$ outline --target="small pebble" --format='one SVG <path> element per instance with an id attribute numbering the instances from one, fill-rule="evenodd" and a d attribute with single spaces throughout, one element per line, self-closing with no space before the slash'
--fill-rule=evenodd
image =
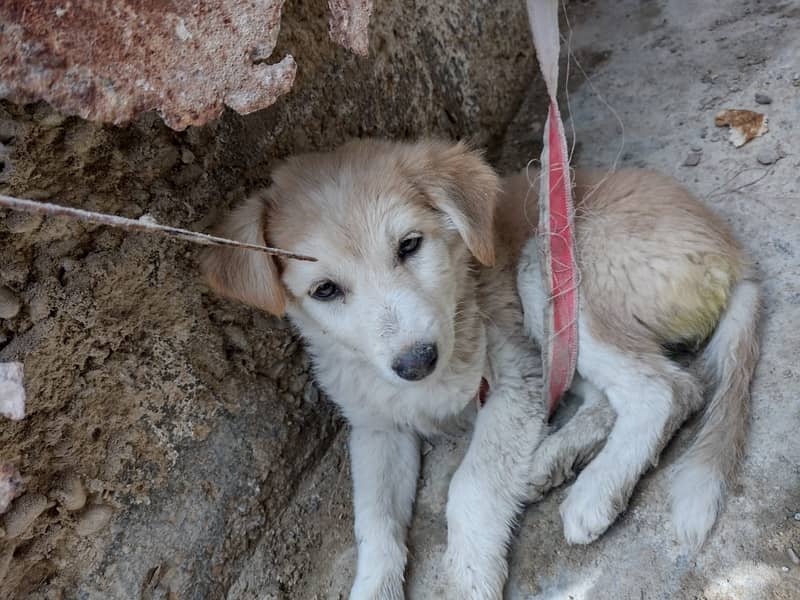
<path id="1" fill-rule="evenodd" d="M 131 194 L 132 198 L 138 202 L 143 203 L 147 202 L 150 198 L 150 193 L 146 190 L 134 190 Z"/>
<path id="2" fill-rule="evenodd" d="M 755 99 L 756 103 L 763 105 L 767 105 L 772 103 L 772 98 L 766 94 L 760 93 L 755 93 Z"/>
<path id="3" fill-rule="evenodd" d="M 37 188 L 30 188 L 23 191 L 20 196 L 25 199 L 36 200 L 45 200 L 49 199 L 52 195 L 48 190 Z"/>
<path id="4" fill-rule="evenodd" d="M 49 301 L 46 294 L 42 293 L 36 293 L 30 301 L 28 305 L 30 317 L 33 322 L 38 323 L 50 315 L 50 308 Z"/>
<path id="5" fill-rule="evenodd" d="M 0 466 L 0 514 L 5 513 L 11 505 L 14 499 L 23 493 L 24 489 L 24 483 L 21 475 L 14 465 L 8 464 L 4 464 Z"/>
<path id="6" fill-rule="evenodd" d="M 102 505 L 94 505 L 86 509 L 77 520 L 75 530 L 77 534 L 84 537 L 95 533 L 104 528 L 108 524 L 114 512 L 110 506 Z"/>
<path id="7" fill-rule="evenodd" d="M 5 514 L 3 520 L 3 524 L 6 531 L 6 536 L 13 539 L 25 533 L 39 516 L 43 512 L 51 506 L 46 497 L 40 494 L 33 494 L 29 493 L 22 496 L 15 501 L 10 511 Z"/>
<path id="8" fill-rule="evenodd" d="M 800 521 L 800 512 L 796 512 L 793 517 L 795 521 Z"/>
<path id="9" fill-rule="evenodd" d="M 763 150 L 759 152 L 756 158 L 759 163 L 766 166 L 771 165 L 777 162 L 781 157 L 780 153 L 775 149 L 771 149 Z"/>
<path id="10" fill-rule="evenodd" d="M 3 119 L 0 122 L 0 143 L 7 144 L 13 141 L 17 135 L 18 129 L 18 125 L 13 120 Z"/>
<path id="11" fill-rule="evenodd" d="M 187 148 L 183 148 L 181 154 L 181 161 L 185 164 L 192 164 L 195 160 L 195 156 L 193 152 Z"/>
<path id="12" fill-rule="evenodd" d="M 785 566 L 783 566 L 782 569 L 783 572 L 787 572 L 789 571 L 789 567 Z"/>
<path id="13" fill-rule="evenodd" d="M 5 225 L 9 232 L 16 234 L 28 233 L 37 230 L 41 225 L 43 221 L 43 216 L 38 214 L 34 214 L 18 212 L 13 212 L 5 219 Z"/>
<path id="14" fill-rule="evenodd" d="M 75 511 L 84 507 L 86 503 L 86 492 L 82 480 L 76 475 L 72 473 L 65 473 L 56 482 L 53 489 L 50 491 L 49 496 L 60 504 L 66 511 Z"/>
<path id="15" fill-rule="evenodd" d="M 15 294 L 9 289 L 6 286 L 0 287 L 0 319 L 11 319 L 17 316 L 21 308 L 21 304 Z"/>
<path id="16" fill-rule="evenodd" d="M 792 547 L 788 547 L 787 549 L 787 553 L 789 557 L 793 564 L 800 565 L 800 558 L 793 548 Z"/>
<path id="17" fill-rule="evenodd" d="M 687 156 L 683 163 L 683 166 L 692 167 L 697 166 L 700 162 L 701 158 L 701 154 L 698 152 L 690 152 Z"/>
<path id="18" fill-rule="evenodd" d="M 703 152 L 702 151 L 702 147 L 700 144 L 696 143 L 691 146 L 691 148 L 692 152 L 699 153 Z"/>
<path id="19" fill-rule="evenodd" d="M 66 120 L 66 116 L 54 111 L 40 119 L 39 124 L 46 128 L 51 129 L 60 126 Z"/>

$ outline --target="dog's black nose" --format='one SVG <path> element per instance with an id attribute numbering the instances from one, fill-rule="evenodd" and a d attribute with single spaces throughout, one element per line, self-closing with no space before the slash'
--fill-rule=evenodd
<path id="1" fill-rule="evenodd" d="M 412 345 L 401 354 L 396 357 L 392 365 L 392 369 L 403 379 L 411 381 L 417 381 L 422 379 L 432 373 L 435 368 L 438 357 L 437 345 L 433 343 L 423 343 L 419 342 Z"/>

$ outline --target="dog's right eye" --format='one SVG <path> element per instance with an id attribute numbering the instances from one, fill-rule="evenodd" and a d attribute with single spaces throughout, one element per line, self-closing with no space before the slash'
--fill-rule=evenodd
<path id="1" fill-rule="evenodd" d="M 342 295 L 342 291 L 334 282 L 327 280 L 316 285 L 310 292 L 310 296 L 316 300 L 325 301 L 330 301 Z"/>

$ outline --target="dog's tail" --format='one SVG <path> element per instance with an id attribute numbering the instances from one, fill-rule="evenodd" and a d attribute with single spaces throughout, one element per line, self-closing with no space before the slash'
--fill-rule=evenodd
<path id="1" fill-rule="evenodd" d="M 713 391 L 697 437 L 674 471 L 671 490 L 673 522 L 680 541 L 687 550 L 698 550 L 714 524 L 723 501 L 724 493 L 734 474 L 745 443 L 751 382 L 759 352 L 756 330 L 759 316 L 760 294 L 758 284 L 753 279 L 742 279 L 734 288 L 728 307 L 701 357 L 703 374 Z"/>

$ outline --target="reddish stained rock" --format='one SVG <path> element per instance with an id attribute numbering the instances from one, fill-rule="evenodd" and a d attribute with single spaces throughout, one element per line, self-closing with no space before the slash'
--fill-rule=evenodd
<path id="1" fill-rule="evenodd" d="M 329 27 L 329 34 L 332 40 L 359 55 L 364 56 L 368 55 L 368 27 L 373 5 L 372 0 L 329 0 L 328 4 L 331 12 Z"/>
<path id="2" fill-rule="evenodd" d="M 289 54 L 275 65 L 260 62 L 272 53 L 278 34 L 283 0 L 222 0 L 212 1 L 174 0 L 2 0 L 0 8 L 0 96 L 19 103 L 43 99 L 62 112 L 97 121 L 123 124 L 144 111 L 157 110 L 169 127 L 180 131 L 191 125 L 201 125 L 218 116 L 226 105 L 243 114 L 267 107 L 292 87 L 297 66 Z"/>

